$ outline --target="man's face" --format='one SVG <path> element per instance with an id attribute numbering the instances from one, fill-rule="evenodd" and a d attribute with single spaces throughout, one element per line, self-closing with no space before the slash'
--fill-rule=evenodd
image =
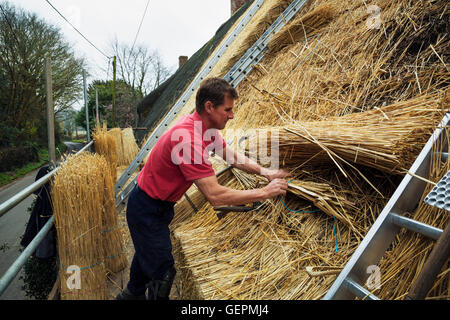
<path id="1" fill-rule="evenodd" d="M 210 120 L 213 125 L 213 127 L 220 130 L 224 129 L 228 120 L 233 119 L 234 117 L 233 109 L 234 105 L 234 99 L 230 97 L 227 95 L 225 95 L 224 100 L 224 104 L 220 105 L 216 108 L 211 108 L 210 116 Z"/>

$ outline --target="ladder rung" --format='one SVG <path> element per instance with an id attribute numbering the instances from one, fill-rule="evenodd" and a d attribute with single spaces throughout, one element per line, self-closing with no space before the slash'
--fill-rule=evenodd
<path id="1" fill-rule="evenodd" d="M 345 284 L 350 291 L 358 297 L 362 299 L 369 300 L 380 300 L 379 298 L 371 293 L 366 289 L 351 279 L 347 277 L 344 281 Z"/>
<path id="2" fill-rule="evenodd" d="M 437 240 L 443 232 L 442 229 L 436 228 L 427 224 L 419 222 L 405 217 L 392 212 L 389 215 L 390 221 L 399 227 L 403 227 L 414 232 L 416 232 L 433 239 Z"/>

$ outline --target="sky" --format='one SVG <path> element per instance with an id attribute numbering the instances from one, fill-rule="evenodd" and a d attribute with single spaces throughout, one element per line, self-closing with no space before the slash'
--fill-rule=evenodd
<path id="1" fill-rule="evenodd" d="M 208 41 L 222 24 L 230 18 L 230 0 L 150 0 L 148 7 L 136 44 L 141 44 L 152 50 L 158 49 L 166 66 L 176 70 L 179 56 L 184 55 L 190 57 Z M 131 46 L 134 40 L 147 4 L 147 0 L 50 0 L 54 7 L 60 11 L 78 30 L 98 48 L 108 56 L 112 56 L 111 43 L 116 37 L 119 42 L 124 42 Z M 14 5 L 35 13 L 49 23 L 58 26 L 68 42 L 73 46 L 76 56 L 85 57 L 88 63 L 88 71 L 92 76 L 87 79 L 88 83 L 95 79 L 106 79 L 108 68 L 108 59 L 93 47 L 85 40 L 44 0 L 8 0 Z M 110 66 L 109 75 L 110 79 L 112 75 Z M 79 109 L 79 105 L 74 108 Z"/>

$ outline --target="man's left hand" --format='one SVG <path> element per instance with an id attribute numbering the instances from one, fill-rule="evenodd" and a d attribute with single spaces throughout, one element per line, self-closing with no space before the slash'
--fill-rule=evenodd
<path id="1" fill-rule="evenodd" d="M 291 175 L 290 173 L 282 169 L 276 170 L 274 170 L 263 168 L 261 170 L 261 175 L 265 177 L 269 180 L 269 182 L 275 179 L 280 178 L 290 177 Z"/>

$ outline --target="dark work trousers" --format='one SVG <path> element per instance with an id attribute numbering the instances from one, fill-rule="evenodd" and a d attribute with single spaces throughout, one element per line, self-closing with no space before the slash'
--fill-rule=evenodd
<path id="1" fill-rule="evenodd" d="M 127 221 L 134 246 L 135 252 L 130 269 L 130 279 L 128 285 L 128 290 L 135 295 L 145 295 L 146 285 L 151 279 L 161 279 L 164 275 L 174 264 L 174 259 L 172 255 L 172 246 L 170 236 L 169 225 L 173 218 L 174 214 L 174 202 L 170 202 L 153 199 L 142 190 L 136 184 L 129 197 L 126 213 Z"/>

